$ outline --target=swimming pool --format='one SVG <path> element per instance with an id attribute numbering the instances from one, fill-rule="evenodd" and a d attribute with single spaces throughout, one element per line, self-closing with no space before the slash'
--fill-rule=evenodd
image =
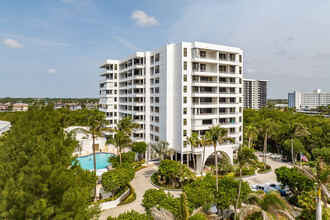
<path id="1" fill-rule="evenodd" d="M 115 154 L 109 153 L 97 153 L 95 154 L 96 162 L 96 169 L 104 169 L 111 164 L 107 162 L 109 157 Z M 93 154 L 91 154 L 87 156 L 78 157 L 77 160 L 83 169 L 93 170 L 94 169 L 93 158 Z"/>

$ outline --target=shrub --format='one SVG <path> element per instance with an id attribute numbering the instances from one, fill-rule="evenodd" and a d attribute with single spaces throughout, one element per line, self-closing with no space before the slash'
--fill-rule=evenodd
<path id="1" fill-rule="evenodd" d="M 189 220 L 207 220 L 207 218 L 205 217 L 206 216 L 200 213 L 198 213 L 194 215 L 189 218 Z"/>

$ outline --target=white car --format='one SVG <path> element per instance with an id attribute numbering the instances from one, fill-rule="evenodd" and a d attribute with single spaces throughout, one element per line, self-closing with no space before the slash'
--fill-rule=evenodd
<path id="1" fill-rule="evenodd" d="M 271 153 L 270 158 L 275 159 L 276 159 L 276 154 L 272 154 Z"/>
<path id="2" fill-rule="evenodd" d="M 266 193 L 273 192 L 271 191 L 276 191 L 278 190 L 272 187 L 271 188 L 269 184 L 261 185 L 256 184 L 258 185 L 253 185 L 251 186 L 251 190 L 255 192 L 256 191 L 261 190 L 265 192 Z"/>

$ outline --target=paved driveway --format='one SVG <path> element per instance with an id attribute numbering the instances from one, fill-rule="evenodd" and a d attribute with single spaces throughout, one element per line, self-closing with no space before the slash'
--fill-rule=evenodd
<path id="1" fill-rule="evenodd" d="M 135 190 L 135 192 L 137 196 L 135 201 L 129 204 L 118 206 L 114 208 L 102 211 L 99 219 L 102 220 L 106 220 L 108 216 L 110 216 L 117 217 L 118 215 L 127 211 L 131 211 L 133 209 L 138 212 L 140 213 L 144 213 L 144 209 L 141 205 L 143 197 L 144 194 L 146 190 L 153 188 L 156 188 L 150 183 L 149 179 L 152 174 L 157 171 L 158 167 L 158 166 L 152 164 L 146 168 L 142 169 L 137 172 L 136 173 L 135 178 L 131 183 L 132 186 Z M 182 192 L 171 192 L 174 196 L 178 196 Z"/>
<path id="2" fill-rule="evenodd" d="M 292 165 L 286 162 L 284 162 L 280 159 L 272 159 L 268 157 L 266 163 L 270 165 L 272 168 L 273 169 L 272 172 L 265 174 L 258 174 L 257 172 L 255 176 L 243 178 L 243 180 L 247 181 L 249 182 L 251 186 L 255 184 L 263 184 L 272 182 L 276 182 L 276 176 L 274 172 L 275 169 L 281 167 L 281 166 L 285 166 L 291 168 L 292 166 Z M 262 157 L 260 157 L 258 156 L 259 161 L 262 161 Z"/>

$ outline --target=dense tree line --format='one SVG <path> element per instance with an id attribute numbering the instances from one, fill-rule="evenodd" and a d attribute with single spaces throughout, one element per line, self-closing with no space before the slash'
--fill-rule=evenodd
<path id="1" fill-rule="evenodd" d="M 280 149 L 284 151 L 284 155 L 291 155 L 291 147 L 287 147 L 292 143 L 287 141 L 293 139 L 294 147 L 298 149 L 294 154 L 298 151 L 302 150 L 303 153 L 310 159 L 316 159 L 316 157 L 321 157 L 329 163 L 329 158 L 328 158 L 330 147 L 330 119 L 320 115 L 313 116 L 300 113 L 296 113 L 292 110 L 284 111 L 269 109 L 263 109 L 258 111 L 250 109 L 246 109 L 244 112 L 244 135 L 246 136 L 246 140 L 252 137 L 252 144 L 254 148 L 261 150 L 263 147 L 265 139 L 260 130 L 261 125 L 267 120 L 270 120 L 274 125 L 272 135 L 267 137 L 268 145 L 268 151 L 277 152 L 276 146 L 281 146 Z M 303 135 L 299 135 L 297 124 L 298 126 L 305 129 L 306 131 Z M 249 135 L 249 126 L 255 127 L 256 129 L 252 136 Z M 291 134 L 296 133 L 295 136 Z M 316 149 L 323 149 L 321 150 L 314 150 Z M 313 149 L 315 153 L 313 155 Z"/>
<path id="2" fill-rule="evenodd" d="M 65 135 L 61 121 L 63 116 L 59 111 L 55 111 L 52 106 L 41 106 L 34 105 L 24 114 L 17 119 L 10 132 L 5 135 L 5 139 L 0 145 L 0 217 L 6 219 L 90 219 L 98 214 L 98 207 L 91 206 L 94 185 L 97 178 L 94 173 L 83 169 L 75 163 L 75 159 L 72 155 L 77 143 L 69 135 Z"/>
<path id="3" fill-rule="evenodd" d="M 54 102 L 54 103 L 58 102 L 67 103 L 78 103 L 82 104 L 89 103 L 96 103 L 100 100 L 97 98 L 19 98 L 3 97 L 5 98 L 0 98 L 0 103 L 18 103 L 20 102 L 30 104 L 41 101 L 43 101 L 47 103 Z"/>

